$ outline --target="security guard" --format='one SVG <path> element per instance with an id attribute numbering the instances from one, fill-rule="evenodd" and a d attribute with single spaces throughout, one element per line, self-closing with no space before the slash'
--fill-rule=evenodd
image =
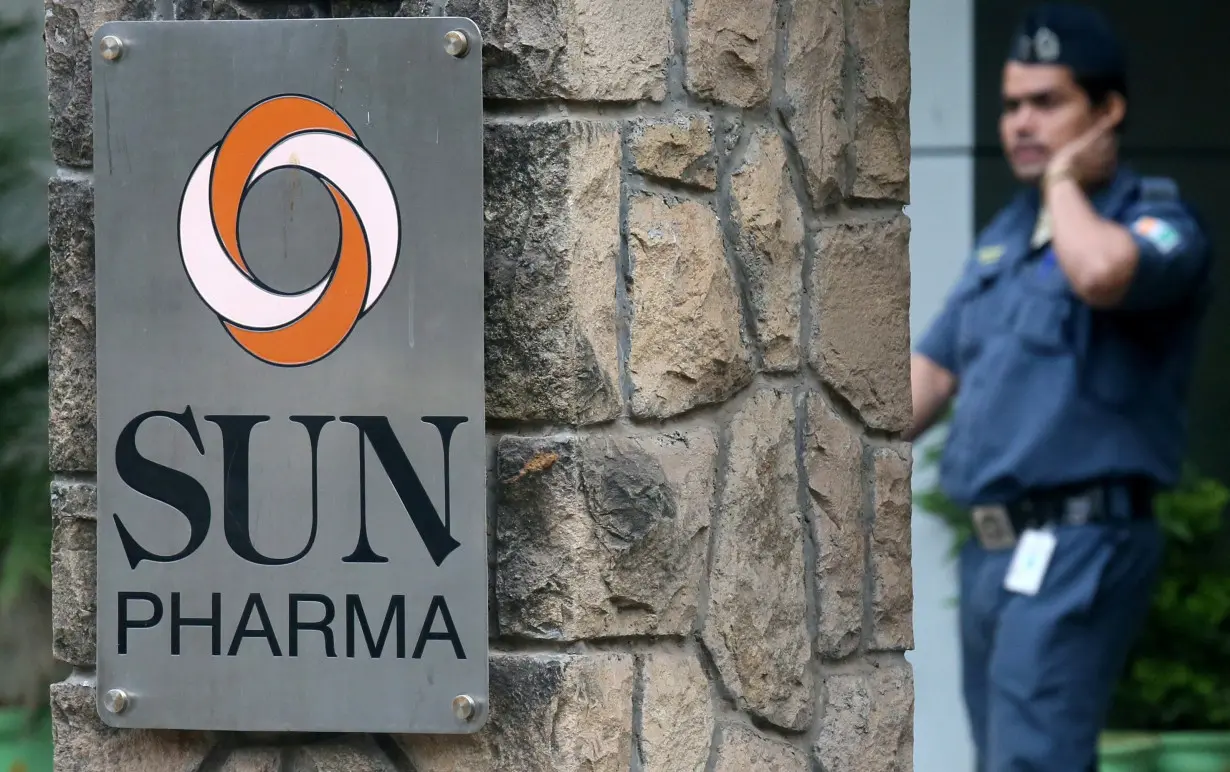
<path id="1" fill-rule="evenodd" d="M 1209 282 L 1210 248 L 1205 231 L 1170 179 L 1142 177 L 1117 162 L 1117 137 L 1127 110 L 1124 54 L 1107 21 L 1092 9 L 1056 4 L 1033 9 L 1016 32 L 1002 76 L 1001 140 L 1022 190 L 980 235 L 962 275 L 912 357 L 913 437 L 926 430 L 955 398 L 940 480 L 950 498 L 972 510 L 977 537 L 961 553 L 960 574 L 963 687 L 980 769 L 986 772 L 1083 772 L 1095 769 L 1097 739 L 1128 653 L 1146 614 L 1161 556 L 1162 536 L 1150 510 L 1153 493 L 1178 482 L 1187 434 L 1184 404 Z"/>

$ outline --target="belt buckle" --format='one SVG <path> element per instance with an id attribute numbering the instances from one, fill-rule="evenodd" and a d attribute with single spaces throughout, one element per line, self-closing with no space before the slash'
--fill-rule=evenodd
<path id="1" fill-rule="evenodd" d="M 980 544 L 984 549 L 993 551 L 1009 549 L 1015 545 L 1017 537 L 1006 507 L 1001 505 L 975 506 L 972 510 L 973 527 Z"/>
<path id="2" fill-rule="evenodd" d="M 1101 499 L 1101 490 L 1095 493 L 1073 496 L 1066 501 L 1064 507 L 1064 524 L 1075 526 L 1083 526 L 1093 521 L 1100 509 L 1104 509 L 1104 504 Z"/>

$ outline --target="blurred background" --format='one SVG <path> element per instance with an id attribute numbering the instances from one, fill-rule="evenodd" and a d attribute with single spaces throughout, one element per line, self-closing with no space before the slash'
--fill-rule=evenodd
<path id="1" fill-rule="evenodd" d="M 1124 160 L 1142 173 L 1172 176 L 1205 218 L 1218 248 L 1217 297 L 1204 331 L 1204 343 L 1191 402 L 1191 480 L 1161 504 L 1171 543 L 1150 623 L 1119 696 L 1111 726 L 1120 731 L 1144 730 L 1168 734 L 1197 729 L 1226 747 L 1230 721 L 1230 549 L 1225 542 L 1225 484 L 1230 482 L 1230 456 L 1223 447 L 1230 430 L 1230 298 L 1225 271 L 1230 254 L 1230 201 L 1230 136 L 1218 121 L 1227 113 L 1225 72 L 1230 71 L 1230 48 L 1220 38 L 1230 21 L 1230 4 L 1193 0 L 1089 0 L 1107 14 L 1125 41 L 1129 56 L 1129 125 L 1124 138 Z M 970 252 L 976 234 L 1015 191 L 999 145 L 1000 75 L 1014 26 L 1029 2 L 1022 0 L 911 0 L 912 132 L 911 199 L 911 331 L 917 337 L 932 320 Z M 934 456 L 943 431 L 924 437 L 915 448 L 913 548 L 916 650 L 908 654 L 916 676 L 915 762 L 917 772 L 969 772 L 973 769 L 960 693 L 955 567 L 948 557 L 964 514 L 950 510 L 935 493 Z M 1230 754 L 1223 750 L 1203 766 L 1172 762 L 1171 769 L 1230 770 Z M 1117 766 L 1106 758 L 1103 769 L 1148 770 L 1150 764 Z"/>
<path id="2" fill-rule="evenodd" d="M 0 0 L 0 343 L 0 771 L 19 742 L 51 743 L 44 723 L 47 682 L 64 676 L 50 658 L 49 561 L 51 530 L 46 469 L 46 180 L 55 172 L 49 160 L 41 0 Z M 1230 344 L 1230 296 L 1222 289 L 1208 324 L 1192 404 L 1192 478 L 1161 507 L 1172 543 L 1148 630 L 1117 702 L 1113 730 L 1230 735 L 1230 555 L 1223 527 L 1230 459 L 1221 446 L 1230 432 Z M 1013 184 L 1001 156 L 996 132 L 1000 67 L 1023 0 L 911 0 L 911 45 L 913 73 L 911 218 L 912 330 L 916 336 L 930 322 L 970 251 L 975 233 L 1011 195 Z M 1230 225 L 1220 215 L 1230 208 L 1230 137 L 1216 117 L 1226 113 L 1224 73 L 1230 72 L 1230 48 L 1220 40 L 1230 25 L 1230 4 L 1185 0 L 1162 4 L 1142 0 L 1100 0 L 1126 40 L 1131 57 L 1130 127 L 1125 138 L 1126 160 L 1145 173 L 1172 175 L 1205 216 L 1220 247 L 1219 288 L 1230 243 Z M 913 528 L 916 650 L 907 655 L 916 670 L 915 767 L 918 772 L 968 772 L 972 767 L 960 690 L 952 546 L 962 533 L 962 517 L 935 495 L 932 459 L 943 431 L 924 438 L 915 450 L 915 490 L 919 497 Z M 1189 768 L 1230 770 L 1229 755 L 1223 765 Z"/>
<path id="3" fill-rule="evenodd" d="M 44 700 L 41 679 L 50 665 L 47 593 L 51 523 L 49 515 L 46 435 L 47 401 L 46 349 L 47 343 L 47 180 L 55 171 L 50 159 L 42 34 L 43 7 L 41 0 L 0 0 L 0 706 Z"/>
<path id="4" fill-rule="evenodd" d="M 47 718 L 47 683 L 66 674 L 51 658 L 49 557 L 52 525 L 48 497 L 46 418 L 47 414 L 47 181 L 54 171 L 50 158 L 42 33 L 43 6 L 39 0 L 0 0 L 0 770 L 50 771 L 50 733 Z"/>

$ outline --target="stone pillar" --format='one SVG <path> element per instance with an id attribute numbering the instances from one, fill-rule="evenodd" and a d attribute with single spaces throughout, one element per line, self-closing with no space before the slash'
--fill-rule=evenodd
<path id="1" fill-rule="evenodd" d="M 913 687 L 903 652 L 911 647 L 910 448 L 899 438 L 909 419 L 908 314 L 908 0 L 331 0 L 245 3 L 238 0 L 46 0 L 52 148 L 61 171 L 50 181 L 52 462 L 54 466 L 54 654 L 77 670 L 52 688 L 58 772 L 226 770 L 230 772 L 693 771 L 864 772 L 911 769 Z M 281 737 L 111 730 L 96 719 L 92 689 L 94 650 L 95 438 L 90 35 L 108 19 L 196 19 L 426 14 L 469 15 L 486 35 L 487 408 L 491 433 L 492 719 L 477 737 Z"/>

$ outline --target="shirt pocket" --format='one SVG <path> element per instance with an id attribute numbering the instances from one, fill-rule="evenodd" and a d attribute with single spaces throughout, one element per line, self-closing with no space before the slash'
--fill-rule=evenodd
<path id="1" fill-rule="evenodd" d="M 1007 304 L 1013 333 L 1024 349 L 1038 354 L 1053 355 L 1070 353 L 1073 349 L 1073 330 L 1075 306 L 1075 299 L 1061 275 L 1057 271 L 1048 278 L 1027 277 L 1014 288 L 1013 296 Z"/>

